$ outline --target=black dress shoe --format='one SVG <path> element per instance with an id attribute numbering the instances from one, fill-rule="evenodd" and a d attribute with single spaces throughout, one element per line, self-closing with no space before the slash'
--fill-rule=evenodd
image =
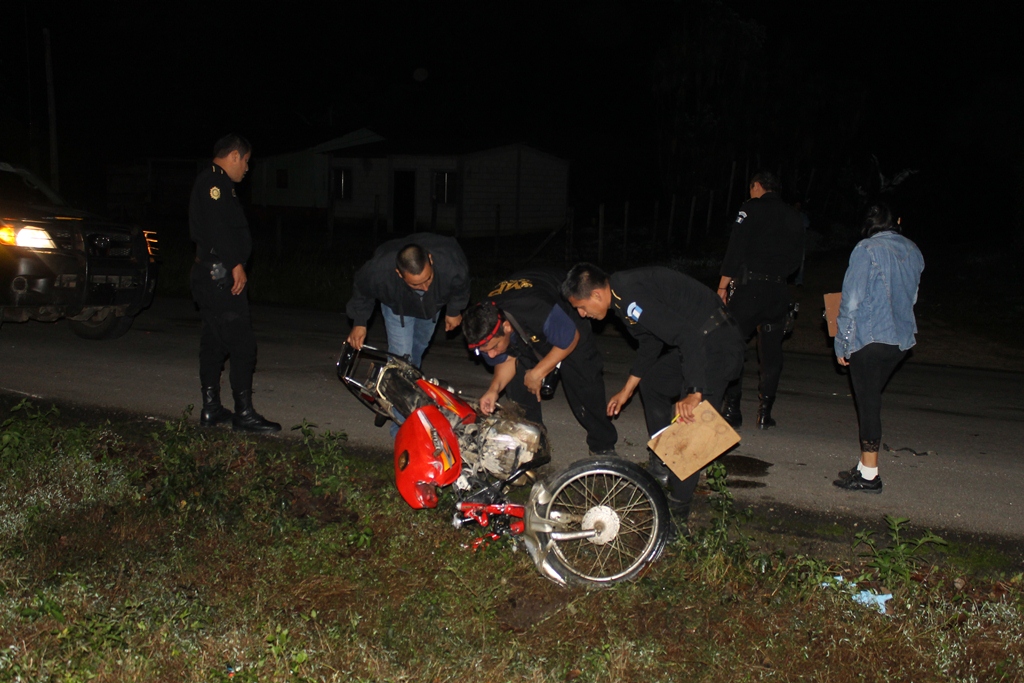
<path id="1" fill-rule="evenodd" d="M 836 487 L 849 491 L 858 491 L 868 493 L 880 494 L 884 488 L 880 476 L 870 480 L 865 480 L 858 470 L 853 475 L 847 478 L 835 480 L 833 483 Z"/>

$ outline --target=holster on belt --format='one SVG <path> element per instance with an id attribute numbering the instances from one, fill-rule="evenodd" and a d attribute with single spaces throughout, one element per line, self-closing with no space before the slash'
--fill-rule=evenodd
<path id="1" fill-rule="evenodd" d="M 233 278 L 230 278 L 230 274 L 222 262 L 218 261 L 206 261 L 196 257 L 195 262 L 201 266 L 209 275 L 214 284 L 221 288 L 229 288 L 233 283 Z"/>
<path id="2" fill-rule="evenodd" d="M 708 319 L 700 329 L 700 335 L 706 336 L 723 325 L 736 325 L 735 321 L 725 308 L 723 307 L 716 310 Z"/>

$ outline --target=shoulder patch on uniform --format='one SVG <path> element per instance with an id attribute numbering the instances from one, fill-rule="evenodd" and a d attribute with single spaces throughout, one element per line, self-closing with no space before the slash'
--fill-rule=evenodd
<path id="1" fill-rule="evenodd" d="M 735 221 L 737 223 L 743 223 L 746 217 L 747 217 L 747 213 L 743 211 L 739 211 L 741 212 L 738 212 L 737 217 Z"/>
<path id="2" fill-rule="evenodd" d="M 215 200 L 219 199 L 221 195 L 221 192 L 218 186 L 213 186 L 210 190 L 210 197 Z"/>
<path id="3" fill-rule="evenodd" d="M 532 282 L 528 279 L 519 279 L 517 280 L 508 280 L 500 282 L 488 295 L 488 297 L 495 297 L 509 291 L 524 289 L 533 287 Z"/>
<path id="4" fill-rule="evenodd" d="M 642 313 L 642 308 L 634 301 L 629 304 L 627 308 L 627 317 L 635 322 L 639 322 L 640 317 Z"/>

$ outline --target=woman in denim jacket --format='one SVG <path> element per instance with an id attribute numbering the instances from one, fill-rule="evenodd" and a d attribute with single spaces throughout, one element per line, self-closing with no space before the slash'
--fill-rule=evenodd
<path id="1" fill-rule="evenodd" d="M 881 393 L 889 378 L 914 344 L 917 328 L 913 310 L 924 265 L 922 253 L 913 242 L 900 234 L 900 227 L 887 204 L 878 204 L 869 208 L 862 230 L 863 239 L 854 247 L 844 279 L 834 347 L 838 362 L 849 369 L 858 416 L 861 457 L 857 467 L 840 475 L 833 485 L 846 490 L 882 493 L 882 481 L 878 474 L 878 454 L 881 438 Z"/>

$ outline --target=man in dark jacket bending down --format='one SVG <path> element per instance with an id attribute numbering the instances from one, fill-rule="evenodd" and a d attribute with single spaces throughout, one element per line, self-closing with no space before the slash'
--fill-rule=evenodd
<path id="1" fill-rule="evenodd" d="M 470 293 L 468 265 L 463 251 L 455 239 L 429 233 L 420 233 L 383 243 L 355 275 L 352 296 L 346 306 L 346 313 L 355 323 L 346 341 L 355 348 L 362 349 L 367 333 L 367 323 L 373 312 L 375 302 L 379 300 L 387 332 L 389 353 L 408 358 L 414 366 L 420 367 L 424 353 L 432 338 L 441 309 L 445 308 L 445 330 L 450 331 L 461 325 L 463 309 L 468 305 Z"/>

